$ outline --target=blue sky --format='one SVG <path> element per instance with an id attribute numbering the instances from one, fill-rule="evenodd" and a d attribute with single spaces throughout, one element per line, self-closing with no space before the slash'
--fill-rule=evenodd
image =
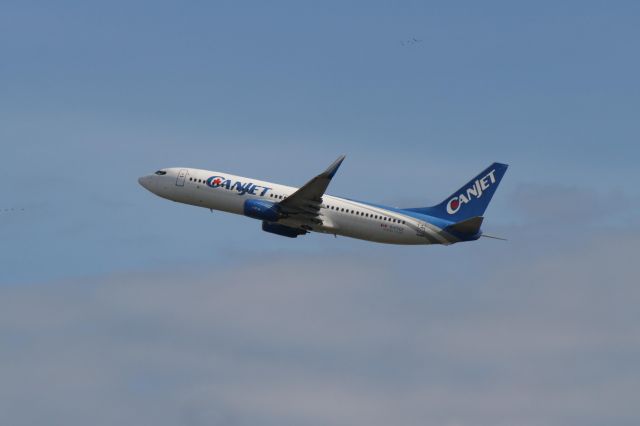
<path id="1" fill-rule="evenodd" d="M 634 263 L 639 237 L 637 176 L 640 95 L 638 50 L 640 5 L 632 1 L 496 2 L 57 2 L 7 1 L 0 8 L 0 136 L 3 164 L 0 174 L 0 271 L 2 364 L 3 424 L 42 424 L 42 418 L 63 424 L 87 424 L 93 408 L 102 407 L 105 423 L 208 424 L 328 424 L 421 424 L 424 419 L 443 424 L 637 424 L 640 414 L 627 396 L 639 393 L 640 374 L 634 362 L 640 350 L 631 325 L 638 325 Z M 149 194 L 137 184 L 137 177 L 167 165 L 200 167 L 295 185 L 301 184 L 343 153 L 348 155 L 329 193 L 410 208 L 436 203 L 492 161 L 503 161 L 511 166 L 486 216 L 485 231 L 509 237 L 507 244 L 487 240 L 450 247 L 394 247 L 314 234 L 293 240 L 262 233 L 258 221 L 170 203 Z M 55 401 L 41 391 L 41 383 L 64 391 Z M 71 407 L 79 400 L 89 409 L 76 414 Z M 157 364 L 142 362 L 146 355 L 159 358 Z"/>

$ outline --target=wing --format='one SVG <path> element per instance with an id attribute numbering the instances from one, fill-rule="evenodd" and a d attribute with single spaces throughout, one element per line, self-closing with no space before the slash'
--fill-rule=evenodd
<path id="1" fill-rule="evenodd" d="M 343 154 L 323 172 L 310 180 L 295 192 L 279 203 L 283 213 L 292 218 L 298 219 L 302 222 L 310 222 L 313 224 L 321 224 L 322 220 L 319 217 L 319 213 L 322 203 L 322 197 L 336 172 L 345 158 Z"/>

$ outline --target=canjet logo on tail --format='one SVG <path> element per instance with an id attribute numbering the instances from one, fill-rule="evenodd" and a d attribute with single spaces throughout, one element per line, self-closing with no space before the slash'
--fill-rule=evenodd
<path id="1" fill-rule="evenodd" d="M 460 194 L 451 198 L 447 203 L 446 209 L 449 214 L 453 215 L 459 211 L 463 204 L 467 204 L 474 199 L 478 199 L 483 195 L 484 191 L 496 182 L 495 175 L 495 170 L 492 170 L 486 175 L 480 179 L 476 179 L 473 185 Z"/>

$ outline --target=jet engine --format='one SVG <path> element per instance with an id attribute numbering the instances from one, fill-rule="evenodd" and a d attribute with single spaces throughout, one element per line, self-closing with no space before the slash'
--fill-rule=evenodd
<path id="1" fill-rule="evenodd" d="M 273 202 L 256 199 L 250 199 L 245 201 L 243 211 L 244 209 L 244 215 L 259 220 L 271 222 L 275 222 L 285 216 L 281 212 L 280 206 Z"/>
<path id="2" fill-rule="evenodd" d="M 263 231 L 291 238 L 295 238 L 299 235 L 306 235 L 307 231 L 297 228 L 290 227 L 275 223 L 269 223 L 263 220 L 262 227 Z"/>

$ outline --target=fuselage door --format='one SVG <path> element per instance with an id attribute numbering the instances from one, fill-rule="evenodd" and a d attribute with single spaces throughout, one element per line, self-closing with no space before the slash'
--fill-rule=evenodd
<path id="1" fill-rule="evenodd" d="M 180 169 L 176 182 L 176 186 L 184 186 L 185 179 L 187 174 L 187 169 Z"/>

